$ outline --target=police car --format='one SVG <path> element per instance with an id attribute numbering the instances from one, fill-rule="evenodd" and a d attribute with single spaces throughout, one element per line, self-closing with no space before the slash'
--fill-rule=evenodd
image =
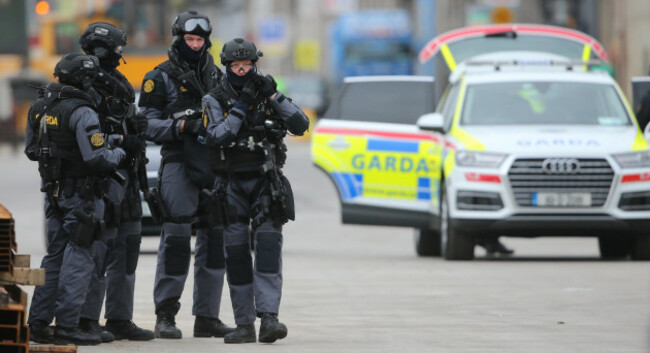
<path id="1" fill-rule="evenodd" d="M 532 237 L 539 236 L 589 236 L 598 238 L 601 256 L 607 258 L 628 256 L 641 261 L 650 259 L 650 237 L 645 234 L 650 225 L 650 151 L 621 90 L 608 74 L 583 71 L 584 66 L 562 62 L 561 58 L 547 61 L 548 67 L 544 68 L 544 60 L 514 61 L 504 61 L 502 57 L 483 56 L 455 71 L 434 113 L 421 115 L 415 127 L 410 121 L 415 111 L 406 111 L 412 107 L 428 108 L 402 99 L 422 100 L 416 95 L 432 96 L 431 90 L 422 87 L 433 82 L 423 77 L 372 77 L 347 79 L 332 110 L 316 127 L 313 134 L 312 153 L 314 163 L 331 177 L 340 192 L 343 223 L 416 227 L 416 249 L 419 255 L 442 255 L 448 259 L 472 259 L 477 238 L 499 235 Z"/>

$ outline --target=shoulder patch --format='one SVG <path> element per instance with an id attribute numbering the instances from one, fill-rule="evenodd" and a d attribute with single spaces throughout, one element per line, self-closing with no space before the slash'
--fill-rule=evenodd
<path id="1" fill-rule="evenodd" d="M 104 144 L 104 139 L 103 135 L 99 132 L 92 134 L 89 138 L 90 142 L 94 149 L 95 148 L 102 147 Z"/>
<path id="2" fill-rule="evenodd" d="M 144 92 L 148 93 L 152 92 L 155 86 L 155 84 L 153 80 L 151 79 L 149 79 L 144 82 L 143 87 Z"/>

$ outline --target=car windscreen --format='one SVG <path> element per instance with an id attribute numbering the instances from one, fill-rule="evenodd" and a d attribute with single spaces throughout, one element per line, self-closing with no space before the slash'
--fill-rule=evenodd
<path id="1" fill-rule="evenodd" d="M 369 82 L 355 82 L 348 84 L 339 101 L 338 118 L 344 120 L 407 124 L 414 124 L 421 115 L 432 112 L 435 108 L 433 85 L 431 81 L 417 81 L 405 82 L 393 81 L 379 82 L 371 81 Z"/>
<path id="2" fill-rule="evenodd" d="M 571 82 L 523 81 L 521 82 L 493 83 L 474 84 L 468 86 L 460 124 L 465 125 L 522 125 L 531 124 L 620 126 L 632 124 L 623 103 L 614 86 L 609 84 L 585 83 Z"/>
<path id="3" fill-rule="evenodd" d="M 572 40 L 556 37 L 529 35 L 520 35 L 514 38 L 505 36 L 489 36 L 463 39 L 449 44 L 449 48 L 454 58 L 457 63 L 462 62 L 472 57 L 483 54 L 504 51 L 533 51 L 550 53 L 566 57 L 570 59 L 579 60 L 582 59 L 584 44 Z M 596 55 L 592 50 L 591 59 L 598 59 Z"/>

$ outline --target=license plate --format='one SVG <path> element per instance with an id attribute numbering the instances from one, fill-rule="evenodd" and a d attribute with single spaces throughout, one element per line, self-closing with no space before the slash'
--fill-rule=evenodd
<path id="1" fill-rule="evenodd" d="M 591 206 L 591 193 L 565 193 L 543 192 L 534 192 L 532 195 L 532 205 L 540 207 L 587 207 Z"/>

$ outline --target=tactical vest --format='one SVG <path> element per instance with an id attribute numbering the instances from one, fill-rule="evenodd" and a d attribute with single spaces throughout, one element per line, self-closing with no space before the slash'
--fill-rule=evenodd
<path id="1" fill-rule="evenodd" d="M 78 148 L 75 130 L 70 128 L 70 119 L 74 110 L 83 106 L 94 108 L 94 104 L 88 96 L 86 100 L 79 94 L 75 94 L 76 97 L 57 98 L 48 104 L 45 103 L 46 99 L 42 97 L 35 102 L 30 110 L 28 118 L 34 130 L 34 138 L 39 140 L 36 154 L 39 159 L 39 172 L 44 181 L 55 181 L 70 177 L 82 177 L 94 175 L 93 170 L 86 165 Z"/>
<path id="2" fill-rule="evenodd" d="M 228 148 L 214 148 L 210 150 L 210 165 L 215 173 L 221 173 L 225 171 L 238 172 L 250 172 L 259 171 L 266 159 L 265 152 L 258 144 L 263 141 L 271 143 L 275 146 L 274 151 L 277 164 L 282 167 L 286 159 L 285 147 L 280 137 L 270 135 L 264 124 L 267 119 L 274 119 L 275 111 L 265 102 L 261 102 L 256 109 L 249 110 L 244 118 L 235 140 Z M 221 84 L 219 89 L 210 92 L 220 105 L 225 117 L 233 106 L 235 99 L 229 98 L 229 94 Z"/>
<path id="3" fill-rule="evenodd" d="M 201 80 L 197 77 L 195 71 L 182 71 L 178 66 L 167 60 L 156 68 L 168 74 L 169 78 L 176 84 L 179 89 L 177 100 L 162 113 L 171 119 L 178 119 L 187 118 L 202 119 L 202 110 L 201 103 L 203 95 L 213 87 L 218 75 L 218 71 L 205 72 Z M 215 176 L 210 167 L 208 150 L 204 136 L 196 136 L 189 134 L 183 134 L 183 161 L 188 176 L 193 183 L 200 186 L 212 186 Z M 212 62 L 210 58 L 208 62 Z"/>

